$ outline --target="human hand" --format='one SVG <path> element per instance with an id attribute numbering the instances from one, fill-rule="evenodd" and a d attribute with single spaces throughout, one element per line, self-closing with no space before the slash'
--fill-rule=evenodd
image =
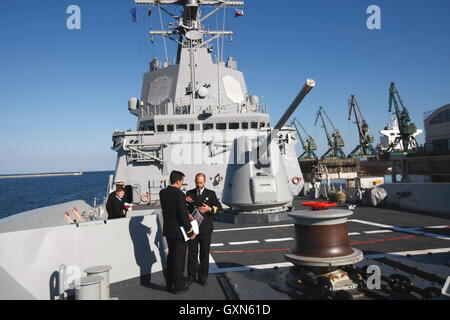
<path id="1" fill-rule="evenodd" d="M 192 198 L 193 197 L 188 196 L 190 197 L 186 197 L 186 202 L 191 203 L 193 203 L 194 202 Z"/>
<path id="2" fill-rule="evenodd" d="M 210 208 L 207 204 L 203 204 L 202 206 L 197 209 L 203 214 L 211 211 L 211 206 Z"/>
<path id="3" fill-rule="evenodd" d="M 191 222 L 195 220 L 192 215 L 189 214 L 188 217 Z"/>
<path id="4" fill-rule="evenodd" d="M 194 236 L 193 234 L 190 238 L 190 240 L 194 240 L 196 237 L 195 233 Z"/>

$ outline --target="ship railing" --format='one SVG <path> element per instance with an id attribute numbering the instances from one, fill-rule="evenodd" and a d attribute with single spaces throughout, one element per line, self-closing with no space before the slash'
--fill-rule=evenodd
<path id="1" fill-rule="evenodd" d="M 218 106 L 219 105 L 212 105 L 206 106 L 204 105 L 191 107 L 190 100 L 189 103 L 185 102 L 183 103 L 175 104 L 173 112 L 174 115 L 183 115 L 192 114 L 196 115 L 204 113 L 206 111 L 210 112 L 214 114 L 244 113 L 251 112 L 259 113 L 263 113 L 267 114 L 268 110 L 267 105 L 263 105 L 261 104 L 257 105 L 243 104 L 230 104 Z"/>
<path id="2" fill-rule="evenodd" d="M 168 103 L 159 105 L 156 106 L 152 105 L 148 105 L 143 108 L 139 109 L 141 110 L 141 118 L 152 118 L 153 116 L 164 115 L 168 115 L 169 105 Z"/>
<path id="3" fill-rule="evenodd" d="M 128 156 L 131 161 L 141 163 L 148 163 L 155 162 L 164 163 L 163 154 L 163 145 L 138 144 L 127 144 L 124 149 L 128 152 Z"/>
<path id="4" fill-rule="evenodd" d="M 210 103 L 209 106 L 207 101 L 203 101 L 201 105 L 193 105 L 191 97 L 186 97 L 184 98 L 180 98 L 174 101 L 167 101 L 157 106 L 149 105 L 141 109 L 141 118 L 151 117 L 159 115 L 168 115 L 170 114 L 169 110 L 171 109 L 173 115 L 191 115 L 189 114 L 198 115 L 203 113 L 206 111 L 214 114 L 243 113 L 251 112 L 268 114 L 268 107 L 264 104 L 256 104 L 252 105 L 250 102 L 219 105 L 217 103 L 217 99 L 213 98 L 209 99 Z"/>

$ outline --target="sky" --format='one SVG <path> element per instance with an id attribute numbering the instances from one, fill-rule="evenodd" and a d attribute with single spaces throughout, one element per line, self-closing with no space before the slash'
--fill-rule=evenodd
<path id="1" fill-rule="evenodd" d="M 295 114 L 319 145 L 318 154 L 326 152 L 326 139 L 322 128 L 313 124 L 319 106 L 324 106 L 328 114 L 345 139 L 347 154 L 354 148 L 358 140 L 355 124 L 348 120 L 348 98 L 354 93 L 377 141 L 381 130 L 390 120 L 388 109 L 388 91 L 390 83 L 394 81 L 414 122 L 422 129 L 424 113 L 450 103 L 450 0 L 343 0 L 287 1 L 247 0 L 244 8 L 245 16 L 235 19 L 233 9 L 228 9 L 225 17 L 227 29 L 234 30 L 233 42 L 225 41 L 224 57 L 233 56 L 244 73 L 249 93 L 259 95 L 269 107 L 272 123 L 276 122 L 295 97 L 307 78 L 314 78 L 318 85 L 305 99 Z M 103 0 L 0 0 L 0 129 L 2 149 L 0 153 L 0 174 L 75 171 L 93 171 L 114 170 L 117 154 L 110 149 L 112 131 L 135 129 L 137 118 L 128 112 L 127 101 L 131 96 L 140 96 L 142 76 L 153 56 L 163 58 L 162 40 L 156 38 L 153 45 L 148 39 L 147 31 L 161 28 L 157 11 L 149 18 L 144 7 L 138 7 L 138 23 L 132 23 L 130 10 L 134 5 L 132 0 L 109 1 Z M 69 30 L 65 24 L 70 15 L 65 12 L 70 5 L 78 5 L 81 10 L 81 30 Z M 370 15 L 366 11 L 371 4 L 381 8 L 381 30 L 369 30 L 366 22 Z M 206 21 L 213 29 L 222 27 L 223 13 Z M 423 134 L 418 143 L 425 141 Z"/>

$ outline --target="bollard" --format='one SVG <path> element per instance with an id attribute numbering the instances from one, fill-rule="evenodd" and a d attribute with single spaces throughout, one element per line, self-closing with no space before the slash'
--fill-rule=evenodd
<path id="1" fill-rule="evenodd" d="M 105 265 L 103 266 L 98 266 L 90 267 L 84 270 L 88 276 L 101 276 L 103 279 L 100 286 L 101 288 L 101 300 L 109 300 L 110 298 L 110 289 L 109 276 L 109 272 L 112 268 L 111 266 Z"/>
<path id="2" fill-rule="evenodd" d="M 352 210 L 338 209 L 329 209 L 337 204 L 320 202 L 304 203 L 304 205 L 310 206 L 318 211 L 303 210 L 290 213 L 289 216 L 295 220 L 295 225 L 296 247 L 290 254 L 286 254 L 284 258 L 298 266 L 321 267 L 334 267 L 355 264 L 363 259 L 363 255 L 360 250 L 349 247 L 348 242 L 348 236 L 347 217 L 353 214 Z"/>
<path id="3" fill-rule="evenodd" d="M 104 278 L 100 276 L 88 276 L 86 277 L 81 277 L 79 285 L 75 289 L 75 300 L 101 300 L 101 282 Z"/>

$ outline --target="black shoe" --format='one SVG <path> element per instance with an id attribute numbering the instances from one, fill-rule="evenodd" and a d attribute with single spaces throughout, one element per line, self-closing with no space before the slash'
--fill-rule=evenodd
<path id="1" fill-rule="evenodd" d="M 167 284 L 166 282 L 165 290 L 170 293 L 173 293 L 174 289 L 174 287 L 173 283 L 171 284 Z"/>
<path id="2" fill-rule="evenodd" d="M 175 295 L 185 292 L 189 290 L 189 287 L 187 286 L 183 286 L 185 287 L 175 288 L 173 289 L 171 293 L 175 294 Z"/>
<path id="3" fill-rule="evenodd" d="M 170 287 L 166 286 L 165 288 L 167 292 L 174 294 L 174 289 Z"/>
<path id="4" fill-rule="evenodd" d="M 195 276 L 191 276 L 191 274 L 188 278 L 187 284 L 188 286 L 192 285 L 192 283 L 196 282 L 196 280 Z"/>
<path id="5" fill-rule="evenodd" d="M 204 280 L 202 279 L 197 282 L 202 286 L 206 286 L 208 284 L 207 280 Z"/>
<path id="6" fill-rule="evenodd" d="M 205 286 L 207 285 L 207 282 L 208 274 L 198 274 L 197 276 L 198 282 L 200 285 Z"/>

